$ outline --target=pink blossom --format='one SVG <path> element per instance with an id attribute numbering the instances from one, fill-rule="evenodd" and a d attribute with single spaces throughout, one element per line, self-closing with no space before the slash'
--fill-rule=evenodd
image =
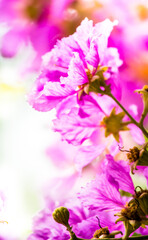
<path id="1" fill-rule="evenodd" d="M 30 94 L 29 99 L 30 104 L 36 109 L 40 111 L 48 111 L 56 106 L 62 101 L 71 95 L 77 94 L 79 99 L 83 93 L 87 92 L 87 88 L 89 87 L 89 82 L 95 80 L 97 72 L 99 66 L 100 72 L 104 66 L 106 70 L 105 76 L 107 85 L 111 83 L 113 89 L 118 85 L 116 81 L 116 75 L 118 71 L 118 68 L 122 63 L 119 57 L 118 53 L 116 49 L 107 47 L 108 38 L 116 22 L 112 22 L 107 19 L 104 21 L 93 26 L 93 22 L 85 18 L 74 34 L 57 42 L 57 43 L 51 51 L 44 56 L 42 72 L 38 79 L 35 83 L 33 89 Z M 50 77 L 57 73 L 58 71 L 59 77 Z M 42 88 L 38 87 L 41 81 L 42 83 Z"/>

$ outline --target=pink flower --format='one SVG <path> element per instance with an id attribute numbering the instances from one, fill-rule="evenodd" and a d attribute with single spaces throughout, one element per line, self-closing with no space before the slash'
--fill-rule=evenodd
<path id="1" fill-rule="evenodd" d="M 89 88 L 95 79 L 99 79 L 99 74 L 103 74 L 106 80 L 106 84 L 111 84 L 112 89 L 115 90 L 118 84 L 117 82 L 116 75 L 118 71 L 118 67 L 122 64 L 117 51 L 115 48 L 108 48 L 107 46 L 108 38 L 116 22 L 112 22 L 107 19 L 104 21 L 93 26 L 93 22 L 85 18 L 74 34 L 57 42 L 53 50 L 45 55 L 44 58 L 42 72 L 38 79 L 35 83 L 33 88 L 29 96 L 29 101 L 32 106 L 36 109 L 40 111 L 48 111 L 53 108 L 57 107 L 59 103 L 70 96 L 74 95 L 80 100 L 82 95 L 88 94 Z"/>

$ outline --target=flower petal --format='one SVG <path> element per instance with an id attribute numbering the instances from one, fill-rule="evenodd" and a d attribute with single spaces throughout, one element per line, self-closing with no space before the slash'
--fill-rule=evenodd
<path id="1" fill-rule="evenodd" d="M 132 179 L 129 173 L 130 173 L 130 169 L 126 162 L 122 161 L 120 161 L 116 162 L 111 155 L 106 155 L 105 165 L 103 165 L 103 168 L 106 174 L 111 175 L 114 179 L 114 180 L 118 182 L 119 186 L 119 188 L 123 190 L 124 191 L 128 192 L 132 194 L 134 194 L 134 187 Z"/>
<path id="2" fill-rule="evenodd" d="M 105 149 L 105 145 L 104 144 L 100 145 L 102 144 L 98 145 L 96 145 L 84 146 L 79 149 L 74 160 L 76 165 L 77 170 L 80 171 L 81 171 L 83 167 L 84 167 L 88 164 L 92 162 L 91 161 L 98 157 L 104 150 Z"/>
<path id="3" fill-rule="evenodd" d="M 141 145 L 145 143 L 145 140 L 141 130 L 135 125 L 133 124 L 129 124 L 128 127 L 130 128 L 130 132 L 134 140 L 137 144 Z"/>

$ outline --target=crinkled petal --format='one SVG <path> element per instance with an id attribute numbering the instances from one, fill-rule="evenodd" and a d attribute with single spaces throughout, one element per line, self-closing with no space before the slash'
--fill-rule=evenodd
<path id="1" fill-rule="evenodd" d="M 110 36 L 111 32 L 114 29 L 112 28 L 118 24 L 118 21 L 117 20 L 113 21 L 113 22 L 108 19 L 105 19 L 105 20 L 96 24 L 93 29 L 92 36 L 94 37 L 98 37 L 98 51 L 100 55 L 100 59 L 103 58 L 104 53 L 107 47 L 108 41 L 108 37 Z"/>
<path id="2" fill-rule="evenodd" d="M 74 35 L 74 38 L 75 40 L 78 44 L 82 50 L 85 56 L 88 53 L 90 45 L 90 40 L 92 36 L 93 26 L 93 22 L 92 20 L 88 20 L 88 18 L 86 18 L 81 22 L 80 26 L 77 27 L 76 32 Z"/>
<path id="3" fill-rule="evenodd" d="M 93 40 L 92 42 L 91 40 L 90 47 L 89 51 L 86 56 L 85 59 L 87 62 L 88 63 L 96 69 L 97 69 L 98 65 L 99 65 L 100 59 L 98 50 L 97 39 L 93 39 Z"/>
<path id="4" fill-rule="evenodd" d="M 71 60 L 69 67 L 68 73 L 68 77 L 66 78 L 62 78 L 60 79 L 61 83 L 67 84 L 72 86 L 76 88 L 80 85 L 81 85 L 88 82 L 88 79 L 83 62 L 80 57 L 78 53 L 76 52 L 75 51 L 73 58 Z"/>
<path id="5" fill-rule="evenodd" d="M 39 111 L 48 111 L 55 107 L 59 103 L 64 99 L 70 95 L 75 94 L 75 91 L 69 86 L 62 85 L 58 82 L 47 82 L 44 86 L 43 90 L 38 92 L 36 88 L 32 90 L 31 94 L 29 96 L 29 102 L 32 106 L 34 108 L 38 110 Z"/>
<path id="6" fill-rule="evenodd" d="M 105 172 L 105 173 L 112 176 L 114 180 L 118 182 L 119 188 L 123 190 L 124 191 L 128 192 L 132 194 L 134 194 L 134 187 L 132 179 L 129 173 L 130 173 L 130 169 L 126 162 L 122 161 L 115 161 L 113 157 L 110 155 L 106 155 L 105 165 L 104 163 L 103 168 Z"/>
<path id="7" fill-rule="evenodd" d="M 79 110 L 78 108 L 74 108 L 67 114 L 61 114 L 59 119 L 55 119 L 54 122 L 54 130 L 60 132 L 63 138 L 64 139 L 70 143 L 75 144 L 73 145 L 78 145 L 85 141 L 85 140 L 90 138 L 93 132 L 97 130 L 99 126 L 99 122 L 102 118 L 102 113 L 100 112 L 97 113 L 92 116 L 88 117 L 81 118 L 78 114 L 79 114 Z"/>
<path id="8" fill-rule="evenodd" d="M 141 145 L 145 143 L 145 140 L 141 130 L 135 125 L 133 124 L 129 124 L 128 127 L 130 128 L 130 132 L 134 140 L 137 144 Z"/>
<path id="9" fill-rule="evenodd" d="M 60 116 L 64 113 L 68 114 L 71 110 L 73 108 L 79 108 L 78 111 L 79 116 L 82 118 L 88 117 L 94 114 L 94 113 L 96 114 L 100 112 L 103 116 L 104 112 L 103 110 L 104 106 L 104 103 L 102 108 L 100 107 L 98 99 L 95 99 L 94 96 L 88 95 L 82 95 L 81 99 L 80 101 L 77 97 L 77 94 L 73 94 L 75 95 L 72 95 L 63 100 L 61 103 L 59 103 L 56 109 L 57 111 L 57 117 L 60 118 Z"/>
<path id="10" fill-rule="evenodd" d="M 84 118 L 83 119 L 78 116 L 78 112 L 73 110 L 67 115 L 68 114 L 64 114 L 59 118 L 61 119 L 55 119 L 54 122 L 54 130 L 60 132 L 63 138 L 64 139 L 70 143 L 75 144 L 73 145 L 78 145 L 80 144 L 90 137 L 94 131 L 98 128 L 98 126 L 96 122 L 94 124 L 91 117 L 89 119 L 88 117 Z"/>
<path id="11" fill-rule="evenodd" d="M 83 167 L 84 167 L 88 164 L 92 162 L 91 161 L 98 157 L 104 150 L 105 149 L 105 145 L 104 144 L 100 145 L 102 144 L 98 145 L 96 145 L 84 146 L 79 149 L 74 160 L 76 165 L 77 170 L 80 171 L 81 171 Z"/>
<path id="12" fill-rule="evenodd" d="M 81 189 L 83 190 L 79 193 L 79 197 L 85 206 L 89 207 L 88 208 L 93 210 L 96 209 L 99 211 L 108 210 L 113 210 L 117 211 L 121 209 L 123 207 L 123 203 L 120 196 L 117 185 L 112 185 L 108 180 L 105 174 L 99 174 L 101 175 L 97 175 L 96 179 L 90 183 L 85 186 L 87 187 Z"/>
<path id="13" fill-rule="evenodd" d="M 68 69 L 68 67 L 74 52 L 79 52 L 79 54 L 82 54 L 82 51 L 75 40 L 73 35 L 69 35 L 71 36 L 63 38 L 60 40 L 58 40 L 56 44 L 52 50 L 48 53 L 43 56 L 43 68 L 47 69 L 51 69 L 57 67 L 57 69 L 61 68 L 69 70 Z"/>

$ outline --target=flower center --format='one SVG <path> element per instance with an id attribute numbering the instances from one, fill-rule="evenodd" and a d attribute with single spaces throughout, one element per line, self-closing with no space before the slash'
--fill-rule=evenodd
<path id="1" fill-rule="evenodd" d="M 129 153 L 127 153 L 127 158 L 128 158 L 130 162 L 134 162 L 139 159 L 139 155 L 140 151 L 137 147 L 133 147 L 133 148 L 129 150 Z"/>
<path id="2" fill-rule="evenodd" d="M 86 74 L 88 78 L 89 83 L 90 83 L 93 77 L 93 76 L 90 70 L 88 68 L 86 71 Z"/>

